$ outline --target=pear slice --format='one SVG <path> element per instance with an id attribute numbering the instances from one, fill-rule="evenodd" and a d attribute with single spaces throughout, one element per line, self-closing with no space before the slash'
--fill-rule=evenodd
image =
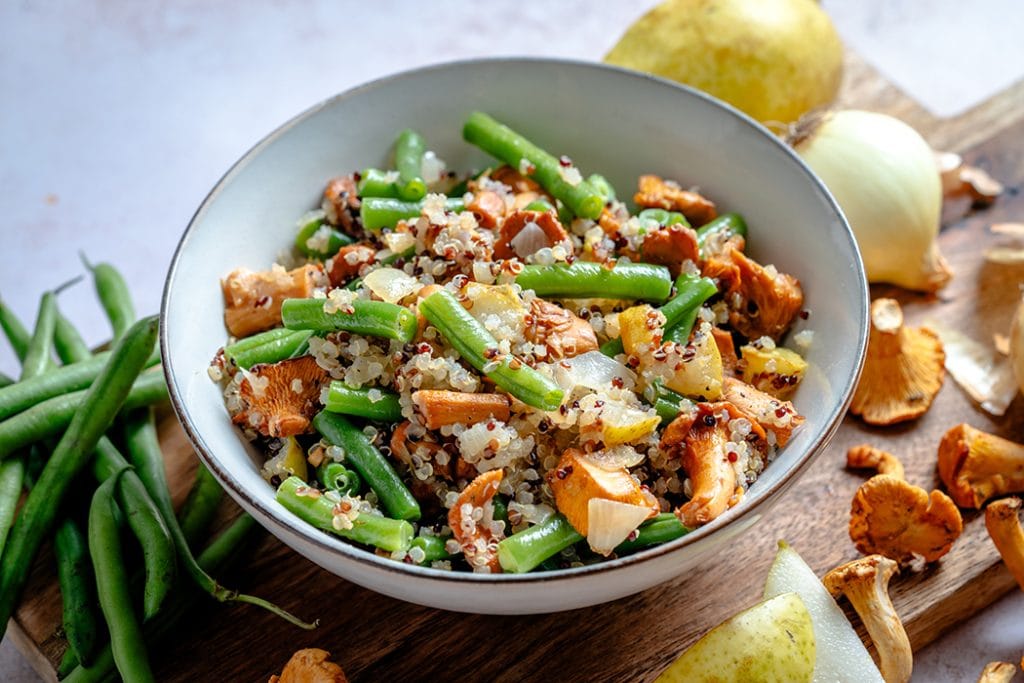
<path id="1" fill-rule="evenodd" d="M 817 655 L 813 680 L 817 683 L 866 683 L 873 682 L 882 683 L 883 679 L 877 667 L 857 634 L 840 608 L 816 575 L 795 550 L 781 540 L 776 557 L 768 573 L 764 594 L 765 599 L 794 591 L 800 596 L 811 616 L 817 649 Z"/>
<path id="2" fill-rule="evenodd" d="M 787 593 L 764 601 L 733 616 L 707 633 L 687 650 L 658 677 L 657 683 L 759 683 L 778 682 L 794 683 L 812 681 L 816 647 L 810 614 L 797 593 Z"/>

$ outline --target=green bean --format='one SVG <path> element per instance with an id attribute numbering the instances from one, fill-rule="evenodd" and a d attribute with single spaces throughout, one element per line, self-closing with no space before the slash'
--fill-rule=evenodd
<path id="1" fill-rule="evenodd" d="M 727 238 L 734 235 L 738 235 L 746 238 L 748 233 L 747 226 L 744 219 L 738 213 L 727 213 L 719 216 L 697 229 L 697 236 L 702 258 L 705 256 L 705 248 L 708 241 L 719 235 L 723 235 Z"/>
<path id="2" fill-rule="evenodd" d="M 343 416 L 325 411 L 320 411 L 313 420 L 313 426 L 329 443 L 341 447 L 345 453 L 344 462 L 354 468 L 371 489 L 376 493 L 381 504 L 390 516 L 396 519 L 414 521 L 420 519 L 421 513 L 419 504 L 388 461 L 373 444 L 364 432 Z"/>
<path id="3" fill-rule="evenodd" d="M 212 521 L 223 497 L 224 493 L 219 483 L 205 465 L 201 461 L 197 469 L 194 482 L 177 518 L 181 531 L 182 536 L 190 547 L 200 539 Z"/>
<path id="4" fill-rule="evenodd" d="M 57 680 L 62 681 L 79 666 L 79 661 L 73 649 L 69 646 L 64 652 L 63 656 L 57 666 L 56 671 Z"/>
<path id="5" fill-rule="evenodd" d="M 292 357 L 296 350 L 305 344 L 313 333 L 309 330 L 292 330 L 285 328 L 279 328 L 255 335 L 225 347 L 224 354 L 226 358 L 240 368 L 248 369 L 257 364 L 272 363 Z"/>
<path id="6" fill-rule="evenodd" d="M 0 421 L 51 398 L 86 388 L 91 384 L 102 369 L 110 356 L 110 352 L 101 352 L 90 359 L 55 368 L 37 376 L 22 381 L 11 386 L 0 388 Z M 146 368 L 160 362 L 159 353 L 155 351 L 146 362 Z"/>
<path id="7" fill-rule="evenodd" d="M 688 534 L 691 530 L 680 522 L 676 515 L 670 512 L 660 514 L 653 518 L 644 522 L 628 539 L 615 548 L 615 553 L 621 555 L 636 551 L 644 548 L 668 542 Z"/>
<path id="8" fill-rule="evenodd" d="M 9 341 L 19 361 L 24 361 L 31 339 L 31 335 L 14 313 L 1 299 L 0 302 L 0 325 Z"/>
<path id="9" fill-rule="evenodd" d="M 602 196 L 606 203 L 614 201 L 617 199 L 616 191 L 609 181 L 602 175 L 595 173 L 587 177 L 587 182 Z"/>
<path id="10" fill-rule="evenodd" d="M 134 613 L 120 542 L 113 495 L 119 475 L 115 474 L 98 487 L 93 497 L 89 512 L 88 543 L 96 576 L 100 606 L 110 631 L 113 656 L 119 672 L 125 681 L 154 681 L 148 658 L 140 624 Z"/>
<path id="11" fill-rule="evenodd" d="M 451 554 L 446 550 L 446 539 L 439 536 L 428 536 L 420 535 L 413 539 L 410 546 L 410 550 L 419 548 L 424 554 L 424 558 L 417 563 L 421 565 L 430 565 L 432 562 L 446 560 L 451 558 Z"/>
<path id="12" fill-rule="evenodd" d="M 544 561 L 570 546 L 582 540 L 583 536 L 576 531 L 562 514 L 555 513 L 542 522 L 505 538 L 498 543 L 498 555 L 500 564 L 506 572 L 519 573 L 529 572 Z"/>
<path id="13" fill-rule="evenodd" d="M 97 442 L 96 455 L 92 462 L 93 475 L 101 482 L 122 470 L 127 470 L 119 479 L 117 495 L 120 506 L 126 514 L 128 523 L 142 550 L 146 576 L 144 592 L 144 617 L 148 620 L 159 611 L 173 584 L 176 571 L 175 550 L 171 535 L 158 507 L 135 471 L 131 470 L 126 459 L 108 438 L 104 437 Z"/>
<path id="14" fill-rule="evenodd" d="M 86 403 L 89 391 L 108 369 L 113 355 L 102 372 L 88 389 L 55 396 L 0 422 L 0 460 L 19 449 L 46 438 L 60 434 L 72 422 L 77 410 Z M 125 410 L 153 404 L 166 400 L 168 396 L 163 374 L 159 369 L 142 373 L 131 387 L 124 402 Z"/>
<path id="15" fill-rule="evenodd" d="M 62 600 L 62 620 L 65 636 L 76 661 L 86 665 L 93 661 L 102 636 L 94 606 L 97 599 L 95 592 L 95 579 L 85 536 L 71 517 L 65 517 L 57 527 L 54 538 L 54 552 L 57 562 L 58 574 Z"/>
<path id="16" fill-rule="evenodd" d="M 507 528 L 508 526 L 508 501 L 503 495 L 495 495 L 492 501 L 493 510 L 492 517 L 495 521 L 500 521 L 505 522 Z"/>
<path id="17" fill-rule="evenodd" d="M 46 292 L 41 299 L 37 315 L 35 328 L 25 355 L 22 361 L 22 370 L 20 378 L 23 381 L 43 374 L 52 362 L 51 358 L 56 314 L 56 292 Z"/>
<path id="18" fill-rule="evenodd" d="M 400 183 L 398 187 L 399 194 L 402 199 L 413 201 L 421 200 L 426 194 L 426 184 L 422 177 L 422 164 L 426 149 L 425 141 L 419 133 L 410 129 L 405 129 L 399 135 L 395 144 L 395 164 L 399 173 Z"/>
<path id="19" fill-rule="evenodd" d="M 357 185 L 358 196 L 362 199 L 371 197 L 378 198 L 399 198 L 399 192 L 398 185 L 399 175 L 397 171 L 385 171 L 374 168 L 368 168 L 360 173 L 360 179 Z"/>
<path id="20" fill-rule="evenodd" d="M 361 489 L 362 481 L 356 472 L 345 467 L 341 463 L 329 460 L 322 463 L 317 469 L 317 478 L 326 489 L 336 491 L 340 494 L 350 496 L 358 495 Z"/>
<path id="21" fill-rule="evenodd" d="M 14 526 L 0 562 L 0 629 L 5 629 L 27 579 L 33 558 L 44 538 L 53 528 L 62 500 L 79 472 L 87 465 L 99 440 L 109 427 L 132 389 L 132 385 L 153 349 L 157 333 L 157 317 L 150 317 L 137 322 L 116 344 L 106 366 L 91 386 L 72 408 L 73 415 L 36 484 L 29 494 Z M 8 447 L 8 439 L 0 438 L 0 443 Z M 21 416 L 17 416 L 0 425 L 5 425 Z M 161 375 L 160 384 L 166 392 Z"/>
<path id="22" fill-rule="evenodd" d="M 524 289 L 533 289 L 538 296 L 560 298 L 595 298 L 641 300 L 659 303 L 667 300 L 671 292 L 672 282 L 668 269 L 662 266 L 642 263 L 618 264 L 611 268 L 599 263 L 578 261 L 571 264 L 539 265 L 526 265 L 516 278 L 516 282 Z"/>
<path id="23" fill-rule="evenodd" d="M 649 385 L 644 397 L 649 399 L 664 425 L 675 419 L 686 405 L 692 405 L 692 401 L 672 390 L 665 387 L 658 382 Z"/>
<path id="24" fill-rule="evenodd" d="M 563 177 L 565 170 L 560 161 L 519 134 L 482 112 L 472 112 L 463 126 L 463 138 L 499 159 L 515 169 L 520 169 L 525 163 L 534 168 L 528 174 L 549 192 L 555 198 L 561 200 L 576 216 L 596 220 L 604 209 L 605 199 L 588 181 L 580 180 L 574 184 Z"/>
<path id="25" fill-rule="evenodd" d="M 366 389 L 351 388 L 340 381 L 332 381 L 324 407 L 328 411 L 361 417 L 382 422 L 398 422 L 403 419 L 401 406 L 398 395 L 392 392 L 376 388 Z"/>
<path id="26" fill-rule="evenodd" d="M 524 210 L 531 211 L 539 211 L 543 212 L 548 211 L 554 211 L 555 207 L 550 204 L 547 200 L 542 198 L 543 199 L 538 199 L 531 202 L 524 207 Z"/>
<path id="27" fill-rule="evenodd" d="M 382 259 L 381 262 L 384 265 L 391 265 L 402 259 L 409 259 L 415 255 L 415 247 L 411 247 L 404 251 L 397 253 L 393 253 Z M 360 278 L 358 282 L 362 282 Z"/>
<path id="28" fill-rule="evenodd" d="M 367 197 L 361 201 L 360 216 L 364 229 L 371 231 L 395 227 L 399 221 L 417 218 L 422 214 L 426 201 L 410 202 L 389 198 Z M 445 200 L 444 206 L 445 211 L 458 213 L 464 210 L 465 204 L 462 197 L 452 197 Z"/>
<path id="29" fill-rule="evenodd" d="M 93 355 L 89 347 L 66 317 L 58 312 L 56 323 L 54 341 L 58 356 L 65 365 L 88 360 Z"/>
<path id="30" fill-rule="evenodd" d="M 15 380 L 10 377 L 4 373 L 0 371 L 0 389 L 5 388 L 14 384 L 15 384 Z"/>
<path id="31" fill-rule="evenodd" d="M 407 343 L 413 339 L 417 330 L 416 316 L 408 309 L 393 303 L 356 299 L 350 303 L 351 312 L 339 311 L 332 313 L 325 312 L 324 307 L 327 299 L 285 299 L 281 308 L 282 319 L 286 327 L 293 330 L 312 330 L 318 332 L 327 332 L 342 330 L 362 335 L 394 339 Z"/>
<path id="32" fill-rule="evenodd" d="M 406 551 L 410 546 L 414 532 L 412 525 L 403 519 L 394 519 L 370 513 L 360 513 L 351 523 L 351 529 L 335 523 L 334 511 L 340 499 L 337 495 L 325 494 L 307 485 L 299 477 L 290 476 L 281 483 L 277 491 L 276 498 L 279 503 L 302 520 L 318 528 L 357 542 L 391 552 Z"/>
<path id="33" fill-rule="evenodd" d="M 1 554 L 14 518 L 18 502 L 20 498 L 25 471 L 25 463 L 22 457 L 8 459 L 0 464 L 0 554 Z"/>
<path id="34" fill-rule="evenodd" d="M 260 529 L 253 518 L 243 513 L 200 554 L 198 561 L 204 571 L 216 572 L 225 569 L 236 560 L 247 539 Z M 180 623 L 198 603 L 200 593 L 182 586 L 176 593 L 176 600 L 154 620 L 143 627 L 147 642 L 155 644 L 173 633 L 180 633 Z M 64 679 L 69 683 L 97 683 L 108 680 L 116 669 L 110 644 L 100 651 L 92 665 L 88 667 L 78 666 Z"/>
<path id="35" fill-rule="evenodd" d="M 449 291 L 441 289 L 420 302 L 419 309 L 424 316 L 459 353 L 463 359 L 494 382 L 499 387 L 528 405 L 545 410 L 557 410 L 563 397 L 563 392 L 554 381 L 517 359 L 500 355 L 497 342 L 488 330 L 467 312 Z"/>
<path id="36" fill-rule="evenodd" d="M 123 277 L 115 267 L 107 263 L 91 264 L 81 251 L 80 257 L 84 265 L 91 271 L 96 292 L 112 326 L 114 340 L 120 338 L 135 321 L 136 315 L 128 287 Z"/>
<path id="37" fill-rule="evenodd" d="M 682 213 L 676 212 L 670 212 L 664 209 L 656 208 L 650 208 L 641 211 L 637 217 L 642 220 L 652 220 L 656 222 L 661 226 L 680 225 L 687 227 L 691 227 L 688 221 Z"/>
<path id="38" fill-rule="evenodd" d="M 317 216 L 308 218 L 301 224 L 295 240 L 295 245 L 298 251 L 307 257 L 324 259 L 335 255 L 343 247 L 354 243 L 354 240 L 325 222 L 323 212 L 316 212 Z"/>

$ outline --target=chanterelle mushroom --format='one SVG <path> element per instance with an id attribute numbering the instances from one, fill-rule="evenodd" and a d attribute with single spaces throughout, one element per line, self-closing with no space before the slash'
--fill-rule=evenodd
<path id="1" fill-rule="evenodd" d="M 860 486 L 853 499 L 849 529 L 850 536 L 859 551 L 866 553 L 878 553 L 902 563 L 909 563 L 920 557 L 929 563 L 948 553 L 953 543 L 962 534 L 963 522 L 958 509 L 951 499 L 940 491 L 932 491 L 930 495 L 922 489 L 889 475 L 880 474 L 873 477 Z"/>
<path id="2" fill-rule="evenodd" d="M 978 683 L 1011 683 L 1016 671 L 1016 666 L 1012 663 L 997 661 L 986 665 L 978 679 Z"/>
<path id="3" fill-rule="evenodd" d="M 847 453 L 847 467 L 853 469 L 873 469 L 879 474 L 886 474 L 901 480 L 905 478 L 904 473 L 904 468 L 897 456 L 867 444 L 862 444 L 849 449 Z"/>
<path id="4" fill-rule="evenodd" d="M 448 523 L 452 530 L 454 538 L 458 542 L 467 561 L 475 572 L 498 573 L 502 571 L 497 552 L 497 544 L 504 536 L 502 522 L 493 520 L 493 507 L 492 500 L 497 491 L 503 477 L 503 471 L 499 468 L 481 474 L 468 484 L 449 511 Z"/>
<path id="5" fill-rule="evenodd" d="M 985 513 L 986 528 L 1004 562 L 1023 591 L 1024 589 L 1024 530 L 1018 517 L 1019 512 L 1023 506 L 1020 498 L 1008 498 L 995 501 L 987 506 Z"/>
<path id="6" fill-rule="evenodd" d="M 329 660 L 330 652 L 315 648 L 298 650 L 290 659 L 284 668 L 280 676 L 272 675 L 267 683 L 347 683 L 347 679 L 341 667 Z"/>
<path id="7" fill-rule="evenodd" d="M 847 563 L 828 572 L 821 580 L 833 596 L 845 595 L 860 617 L 874 644 L 879 658 L 879 668 L 886 683 L 906 683 L 910 678 L 912 671 L 912 652 L 907 634 L 888 594 L 888 587 L 891 576 L 899 570 L 895 561 L 881 555 L 870 555 Z"/>
<path id="8" fill-rule="evenodd" d="M 940 443 L 938 451 L 938 469 L 940 477 L 956 503 L 962 507 L 979 508 L 989 499 L 1010 493 L 1024 493 L 1024 446 L 974 428 L 962 423 L 947 431 Z"/>
<path id="9" fill-rule="evenodd" d="M 256 365 L 244 375 L 239 386 L 239 396 L 241 400 L 241 410 L 233 416 L 233 422 L 254 428 L 262 435 L 272 437 L 285 437 L 303 433 L 308 430 L 323 384 L 328 378 L 326 371 L 319 367 L 314 357 L 308 355 L 271 364 Z"/>
<path id="10" fill-rule="evenodd" d="M 904 327 L 902 310 L 895 300 L 882 298 L 871 303 L 871 328 L 866 359 L 862 375 L 851 404 L 850 412 L 861 416 L 868 424 L 888 425 L 917 418 L 926 412 L 941 387 L 945 374 L 944 364 L 945 354 L 940 340 L 934 332 L 926 328 Z"/>

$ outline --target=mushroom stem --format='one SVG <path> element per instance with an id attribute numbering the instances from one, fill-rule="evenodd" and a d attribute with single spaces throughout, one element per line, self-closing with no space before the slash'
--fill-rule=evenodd
<path id="1" fill-rule="evenodd" d="M 985 521 L 988 532 L 1007 567 L 1016 580 L 1020 587 L 1024 591 L 1024 530 L 1018 517 L 1018 513 L 1022 507 L 1022 501 L 1018 498 L 1008 498 L 995 501 L 987 506 L 985 513 Z"/>
<path id="2" fill-rule="evenodd" d="M 835 596 L 844 594 L 860 617 L 874 644 L 879 656 L 879 668 L 886 683 L 906 683 L 910 678 L 912 670 L 912 652 L 907 634 L 888 594 L 888 587 L 891 576 L 898 571 L 898 563 L 881 555 L 870 555 L 847 563 L 828 572 L 823 579 L 824 586 Z"/>
<path id="3" fill-rule="evenodd" d="M 940 477 L 956 503 L 962 507 L 979 508 L 991 498 L 1010 493 L 1024 492 L 1024 446 L 982 431 L 963 423 L 947 431 L 940 443 L 938 451 L 938 469 Z"/>
<path id="4" fill-rule="evenodd" d="M 897 456 L 867 444 L 862 444 L 849 449 L 847 453 L 847 467 L 855 469 L 874 469 L 879 474 L 885 474 L 901 480 L 905 479 L 904 467 Z"/>
<path id="5" fill-rule="evenodd" d="M 901 333 L 903 328 L 903 313 L 897 301 L 885 297 L 874 301 L 871 306 L 871 329 L 869 342 L 881 357 L 891 357 L 900 354 L 902 349 Z"/>
<path id="6" fill-rule="evenodd" d="M 1016 668 L 1012 663 L 1004 662 L 991 662 L 985 666 L 978 680 L 978 683 L 1010 683 L 1015 675 Z"/>

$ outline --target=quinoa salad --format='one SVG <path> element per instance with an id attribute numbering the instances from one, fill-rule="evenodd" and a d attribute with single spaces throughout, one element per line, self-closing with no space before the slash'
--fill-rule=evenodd
<path id="1" fill-rule="evenodd" d="M 489 573 L 543 571 L 595 563 L 679 538 L 737 506 L 804 420 L 789 399 L 807 369 L 800 352 L 812 342 L 810 330 L 784 340 L 795 318 L 808 316 L 798 279 L 746 256 L 747 224 L 737 213 L 721 213 L 710 198 L 657 175 L 642 175 L 632 196 L 622 198 L 602 175 L 585 175 L 567 156 L 554 156 L 484 113 L 473 112 L 464 123 L 463 138 L 496 159 L 489 168 L 464 174 L 449 170 L 415 130 L 402 131 L 395 142 L 393 170 L 365 169 L 327 180 L 321 207 L 299 219 L 294 250 L 264 271 L 236 269 L 221 280 L 229 337 L 210 365 L 210 377 L 221 385 L 229 417 L 265 456 L 262 472 L 280 504 L 309 524 L 392 560 L 447 570 Z"/>

